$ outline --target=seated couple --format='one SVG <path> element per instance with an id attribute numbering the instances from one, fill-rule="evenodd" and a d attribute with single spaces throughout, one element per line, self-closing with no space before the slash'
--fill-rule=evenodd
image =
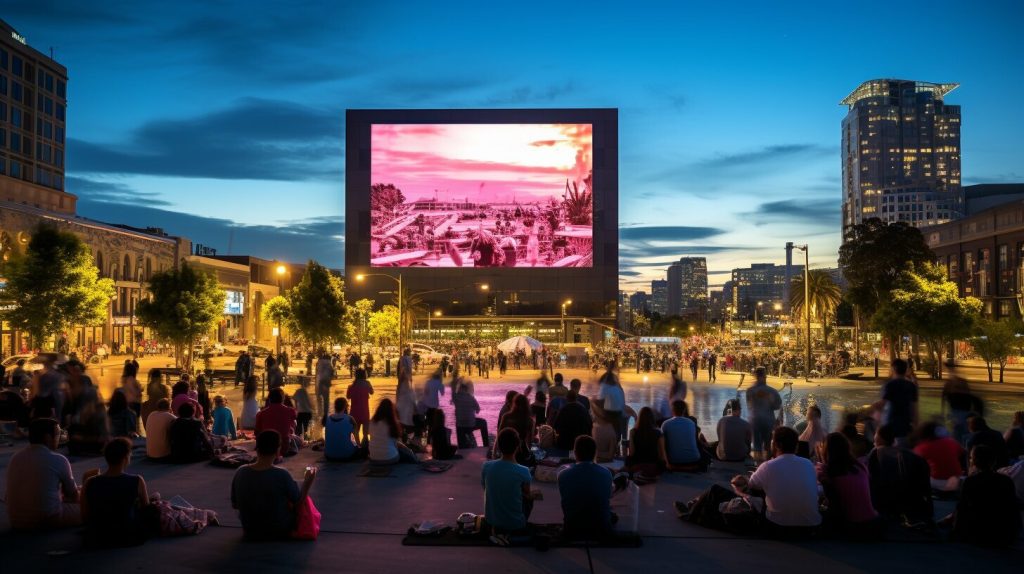
<path id="1" fill-rule="evenodd" d="M 226 437 L 213 435 L 207 430 L 203 422 L 196 418 L 195 407 L 189 402 L 183 402 L 178 406 L 177 417 L 170 412 L 171 404 L 167 399 L 160 399 L 154 411 L 150 413 L 146 421 L 146 445 L 147 457 L 152 460 L 165 461 L 175 463 L 191 463 L 209 460 L 217 451 L 226 445 Z"/>
<path id="2" fill-rule="evenodd" d="M 531 490 L 530 470 L 516 462 L 516 454 L 522 443 L 517 431 L 508 427 L 498 433 L 496 444 L 500 458 L 485 462 L 482 468 L 481 482 L 484 489 L 485 515 L 485 527 L 493 535 L 492 540 L 501 545 L 508 545 L 510 536 L 528 535 L 527 522 L 536 500 L 541 500 L 540 492 Z M 610 509 L 610 500 L 613 489 L 612 475 L 609 470 L 595 463 L 597 445 L 593 438 L 582 434 L 576 440 L 574 452 L 577 463 L 561 472 L 558 477 L 565 528 L 564 532 L 567 537 L 600 539 L 611 534 L 615 519 Z"/>

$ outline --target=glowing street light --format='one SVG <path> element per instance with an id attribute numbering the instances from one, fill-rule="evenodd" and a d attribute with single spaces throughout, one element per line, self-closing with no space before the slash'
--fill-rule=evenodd
<path id="1" fill-rule="evenodd" d="M 568 299 L 561 304 L 561 336 L 563 347 L 566 341 L 565 324 L 566 308 L 573 303 L 571 299 Z"/>
<path id="2" fill-rule="evenodd" d="M 278 280 L 279 295 L 283 295 L 284 291 L 282 281 L 284 276 L 287 272 L 287 267 L 282 264 L 276 265 L 276 272 Z M 282 333 L 280 317 L 279 315 L 276 336 L 276 356 L 278 361 L 280 361 L 281 347 L 281 337 Z"/>

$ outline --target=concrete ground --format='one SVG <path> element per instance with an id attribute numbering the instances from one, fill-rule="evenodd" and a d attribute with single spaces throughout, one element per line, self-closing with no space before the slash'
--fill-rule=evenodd
<path id="1" fill-rule="evenodd" d="M 243 543 L 238 520 L 228 501 L 233 471 L 203 464 L 171 466 L 134 459 L 130 471 L 144 475 L 151 493 L 158 492 L 167 499 L 179 494 L 198 507 L 217 510 L 222 524 L 193 537 L 153 540 L 138 548 L 85 552 L 75 529 L 42 534 L 10 533 L 4 504 L 0 504 L 0 572 L 20 572 L 28 568 L 44 571 L 176 571 L 259 572 L 284 569 L 294 570 L 360 572 L 393 572 L 397 570 L 489 572 L 585 572 L 589 568 L 586 551 L 576 548 L 560 548 L 542 552 L 531 548 L 405 547 L 400 542 L 410 524 L 429 518 L 453 522 L 462 511 L 480 513 L 484 509 L 478 475 L 485 456 L 482 448 L 463 451 L 467 456 L 441 475 L 424 472 L 414 465 L 397 465 L 389 477 L 373 478 L 356 476 L 364 463 L 327 463 L 318 452 L 305 450 L 282 465 L 298 479 L 308 464 L 321 469 L 311 495 L 323 514 L 322 533 L 317 542 Z M 929 572 L 961 571 L 981 568 L 987 573 L 1020 571 L 1024 540 L 1009 550 L 989 550 L 945 542 L 945 535 L 934 538 L 900 532 L 885 542 L 867 544 L 828 540 L 794 543 L 739 537 L 682 522 L 676 517 L 672 502 L 691 499 L 715 481 L 725 484 L 732 475 L 748 469 L 742 465 L 721 465 L 704 475 L 667 474 L 657 483 L 641 487 L 639 521 L 644 547 L 633 549 L 591 549 L 595 572 L 688 570 L 693 571 L 879 572 L 913 568 Z M 552 484 L 538 483 L 546 499 L 535 506 L 532 522 L 560 522 L 557 488 Z M 536 374 L 524 371 L 493 382 L 495 391 L 523 386 Z M 6 468 L 12 454 L 25 443 L 19 440 L 14 446 L 0 446 L 0 488 L 6 490 Z M 101 458 L 73 459 L 75 477 L 102 465 Z M 379 395 L 393 393 L 393 382 L 374 378 Z M 949 513 L 953 503 L 937 502 L 936 517 Z M 731 376 L 717 384 L 737 384 Z M 633 384 L 636 374 L 623 373 Z"/>

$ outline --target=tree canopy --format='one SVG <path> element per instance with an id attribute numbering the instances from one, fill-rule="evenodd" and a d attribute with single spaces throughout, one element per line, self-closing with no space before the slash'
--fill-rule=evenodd
<path id="1" fill-rule="evenodd" d="M 182 347 L 187 345 L 189 349 L 194 341 L 214 328 L 223 317 L 226 294 L 219 286 L 213 273 L 197 269 L 183 262 L 180 267 L 155 273 L 148 282 L 150 298 L 139 301 L 136 312 L 140 324 L 150 328 L 163 338 L 175 343 L 179 362 Z"/>
<path id="2" fill-rule="evenodd" d="M 367 330 L 370 339 L 377 342 L 381 346 L 387 346 L 397 342 L 399 329 L 399 316 L 398 307 L 391 305 L 386 305 L 379 311 L 373 312 L 369 317 Z"/>
<path id="3" fill-rule="evenodd" d="M 344 337 L 344 328 L 343 323 L 346 310 L 346 305 L 342 280 L 317 262 L 310 260 L 300 283 L 290 290 L 287 295 L 290 304 L 294 330 L 316 347 L 327 341 L 341 341 Z"/>
<path id="4" fill-rule="evenodd" d="M 889 301 L 883 303 L 879 313 L 894 324 L 904 327 L 907 332 L 920 336 L 928 345 L 931 354 L 936 363 L 936 374 L 941 378 L 943 357 L 946 345 L 955 339 L 961 339 L 969 336 L 981 310 L 981 301 L 973 297 L 960 297 L 958 286 L 947 279 L 945 270 L 942 266 L 932 263 L 925 263 L 915 270 L 902 272 L 898 278 Z"/>
<path id="5" fill-rule="evenodd" d="M 927 245 L 920 231 L 904 222 L 886 224 L 878 218 L 872 218 L 851 227 L 846 233 L 845 242 L 839 249 L 839 263 L 849 284 L 847 295 L 849 301 L 860 308 L 863 317 L 872 317 L 892 291 L 903 272 L 935 261 L 935 255 Z"/>
<path id="6" fill-rule="evenodd" d="M 8 262 L 5 270 L 7 276 L 6 297 L 15 305 L 4 313 L 4 317 L 16 329 L 26 331 L 36 346 L 43 348 L 47 337 L 63 331 L 76 324 L 100 325 L 106 318 L 110 301 L 115 292 L 113 281 L 105 278 L 101 279 L 92 259 L 89 248 L 75 235 L 48 225 L 41 225 L 34 232 L 23 255 Z"/>
<path id="7" fill-rule="evenodd" d="M 291 304 L 288 298 L 282 295 L 278 295 L 267 301 L 263 306 L 261 312 L 261 319 L 265 322 L 275 325 L 279 325 L 290 333 L 294 333 L 294 317 L 291 308 Z"/>
<path id="8" fill-rule="evenodd" d="M 977 322 L 975 329 L 975 337 L 970 340 L 975 351 L 986 363 L 989 383 L 993 381 L 993 368 L 996 363 L 999 367 L 999 383 L 1004 382 L 1004 370 L 1010 356 L 1021 351 L 1021 341 L 1018 335 L 1024 328 L 1019 319 L 994 320 L 989 318 L 984 318 Z"/>

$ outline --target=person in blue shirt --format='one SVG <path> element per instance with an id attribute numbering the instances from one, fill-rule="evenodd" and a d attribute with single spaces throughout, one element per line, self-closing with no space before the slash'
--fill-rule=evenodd
<path id="1" fill-rule="evenodd" d="M 213 422 L 212 433 L 215 435 L 225 436 L 232 440 L 237 438 L 234 418 L 233 413 L 227 405 L 224 397 L 220 395 L 214 396 Z"/>
<path id="2" fill-rule="evenodd" d="M 334 402 L 334 413 L 325 418 L 325 432 L 324 455 L 330 461 L 345 461 L 359 458 L 360 451 L 355 436 L 355 421 L 348 413 L 348 400 L 343 397 L 337 397 Z"/>
<path id="3" fill-rule="evenodd" d="M 482 467 L 481 482 L 484 489 L 485 509 L 485 520 L 495 533 L 492 539 L 496 544 L 505 545 L 509 543 L 508 535 L 525 531 L 529 516 L 533 508 L 534 498 L 530 491 L 531 477 L 529 469 L 517 463 L 515 458 L 521 442 L 519 434 L 513 427 L 500 430 L 496 440 L 496 445 L 501 458 L 485 462 Z"/>
<path id="4" fill-rule="evenodd" d="M 560 472 L 557 479 L 564 522 L 564 536 L 571 538 L 603 538 L 612 534 L 613 516 L 610 507 L 610 500 L 613 488 L 613 479 L 610 471 L 594 462 L 597 446 L 593 438 L 587 435 L 580 435 L 576 440 L 574 446 L 576 464 Z"/>
<path id="5" fill-rule="evenodd" d="M 668 470 L 673 471 L 684 471 L 693 470 L 692 466 L 701 464 L 703 456 L 698 441 L 698 429 L 695 422 L 687 414 L 687 406 L 685 402 L 680 400 L 674 400 L 671 405 L 674 416 L 662 423 L 661 454 Z"/>

